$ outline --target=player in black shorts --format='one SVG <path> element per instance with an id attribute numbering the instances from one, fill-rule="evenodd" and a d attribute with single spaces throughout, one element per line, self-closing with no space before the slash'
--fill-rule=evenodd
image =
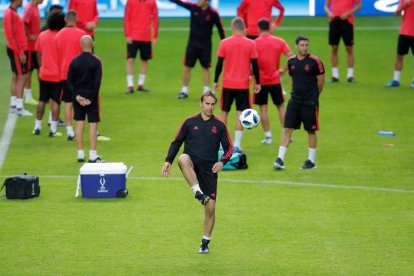
<path id="1" fill-rule="evenodd" d="M 89 130 L 89 144 L 90 148 L 89 153 L 89 163 L 100 163 L 104 162 L 98 154 L 96 149 L 97 141 L 97 133 L 98 123 L 100 122 L 99 99 L 99 91 L 101 83 L 102 73 L 102 69 L 101 60 L 91 53 L 94 45 L 92 37 L 88 35 L 84 35 L 81 40 L 82 53 L 73 59 L 69 67 L 67 82 L 68 88 L 73 98 L 74 120 L 76 120 L 76 138 L 78 150 L 78 162 L 84 162 L 85 158 L 83 147 L 83 132 L 86 115 L 88 116 Z"/>
<path id="2" fill-rule="evenodd" d="M 297 51 L 297 55 L 289 59 L 287 63 L 287 69 L 292 80 L 292 86 L 291 97 L 287 106 L 285 117 L 284 130 L 280 144 L 278 156 L 273 165 L 274 169 L 284 169 L 284 159 L 294 129 L 299 129 L 303 122 L 304 129 L 308 132 L 309 142 L 309 153 L 308 157 L 301 169 L 311 169 L 316 168 L 315 162 L 317 139 L 316 132 L 319 128 L 318 116 L 319 96 L 322 91 L 325 79 L 325 73 L 323 63 L 315 56 L 308 53 L 309 39 L 304 36 L 298 36 L 295 41 Z"/>
<path id="3" fill-rule="evenodd" d="M 223 39 L 225 35 L 219 14 L 216 10 L 209 5 L 209 0 L 198 0 L 198 3 L 191 3 L 186 1 L 176 0 L 169 0 L 172 2 L 190 11 L 190 32 L 184 60 L 184 67 L 182 77 L 182 87 L 178 96 L 177 99 L 186 99 L 188 96 L 189 90 L 188 86 L 191 78 L 191 70 L 195 65 L 195 64 L 198 59 L 202 67 L 203 83 L 203 92 L 210 91 L 210 70 L 211 62 L 212 40 L 212 34 L 214 25 L 216 26 L 219 33 L 220 38 Z"/>
<path id="4" fill-rule="evenodd" d="M 328 82 L 334 83 L 339 81 L 339 71 L 338 66 L 339 62 L 338 57 L 338 51 L 340 39 L 342 38 L 347 52 L 347 79 L 348 83 L 356 83 L 354 76 L 354 55 L 353 51 L 354 39 L 354 13 L 361 9 L 361 0 L 325 0 L 324 8 L 330 20 L 329 29 L 329 43 L 331 46 L 331 55 L 332 77 Z"/>
<path id="5" fill-rule="evenodd" d="M 195 198 L 205 205 L 204 233 L 199 251 L 202 255 L 209 252 L 208 246 L 215 222 L 215 204 L 217 196 L 217 184 L 218 172 L 222 170 L 224 166 L 231 157 L 233 149 L 229 133 L 224 123 L 216 117 L 213 114 L 217 99 L 211 91 L 204 93 L 200 100 L 201 113 L 188 117 L 182 124 L 174 140 L 171 144 L 161 172 L 163 176 L 168 176 L 170 172 L 172 164 L 182 144 L 185 143 L 184 152 L 178 157 L 178 164 L 187 182 L 190 186 L 195 195 Z M 219 162 L 217 161 L 220 145 L 223 147 L 224 153 Z"/>

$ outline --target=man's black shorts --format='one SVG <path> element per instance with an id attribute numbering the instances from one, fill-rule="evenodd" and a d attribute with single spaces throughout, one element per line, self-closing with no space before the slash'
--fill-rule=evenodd
<path id="1" fill-rule="evenodd" d="M 414 38 L 413 36 L 399 35 L 398 41 L 397 52 L 398 55 L 404 55 L 408 54 L 410 48 L 413 55 L 414 55 Z"/>
<path id="2" fill-rule="evenodd" d="M 304 129 L 307 131 L 315 131 L 319 130 L 318 113 L 318 104 L 311 105 L 303 104 L 304 103 L 299 103 L 291 99 L 288 103 L 286 110 L 284 126 L 285 128 L 300 129 L 301 123 L 303 123 Z"/>
<path id="3" fill-rule="evenodd" d="M 152 59 L 152 46 L 151 42 L 133 41 L 131 44 L 127 43 L 127 59 L 131 58 L 135 59 L 137 55 L 137 52 L 140 51 L 140 56 L 141 60 L 145 60 L 144 61 Z"/>
<path id="4" fill-rule="evenodd" d="M 29 71 L 33 71 L 35 69 L 39 69 L 39 67 L 37 59 L 37 52 L 33 51 L 28 51 L 27 58 L 27 66 Z"/>
<path id="5" fill-rule="evenodd" d="M 61 96 L 61 101 L 65 101 L 63 102 L 68 103 L 73 102 L 73 98 L 72 95 L 69 90 L 67 85 L 67 81 L 66 80 L 62 80 L 61 83 L 61 87 L 62 91 Z"/>
<path id="6" fill-rule="evenodd" d="M 216 200 L 217 194 L 217 181 L 218 177 L 217 173 L 213 173 L 212 170 L 214 163 L 204 161 L 194 157 L 190 157 L 193 163 L 195 172 L 201 189 L 203 193 L 208 195 L 211 199 Z"/>
<path id="7" fill-rule="evenodd" d="M 254 94 L 254 104 L 259 105 L 267 105 L 268 103 L 268 99 L 269 93 L 271 97 L 274 105 L 279 106 L 284 103 L 284 97 L 281 85 L 279 84 L 275 84 L 273 85 L 262 85 L 261 88 L 260 92 L 256 94 Z"/>
<path id="8" fill-rule="evenodd" d="M 200 63 L 203 68 L 210 68 L 211 64 L 211 51 L 212 53 L 211 43 L 206 43 L 206 45 L 201 45 L 194 43 L 189 42 L 187 46 L 185 56 L 184 62 L 183 62 L 185 66 L 192 68 L 195 66 L 197 59 L 198 59 Z"/>
<path id="9" fill-rule="evenodd" d="M 236 102 L 236 110 L 238 111 L 242 111 L 246 109 L 251 108 L 251 104 L 249 94 L 249 90 L 247 89 L 233 89 L 223 88 L 223 90 L 221 94 L 221 100 L 220 102 L 222 111 L 229 112 L 231 109 L 232 104 L 235 99 Z"/>
<path id="10" fill-rule="evenodd" d="M 353 24 L 352 24 L 347 20 L 343 20 L 338 17 L 336 17 L 330 22 L 329 29 L 329 44 L 332 45 L 339 45 L 340 40 L 341 36 L 346 46 L 352 46 L 354 43 L 354 31 Z"/>
<path id="11" fill-rule="evenodd" d="M 87 115 L 89 124 L 90 123 L 96 123 L 100 122 L 99 98 L 99 97 L 99 95 L 96 99 L 92 101 L 90 105 L 86 106 L 81 106 L 76 100 L 76 99 L 73 100 L 74 120 L 79 121 L 85 121 L 86 115 Z"/>
<path id="12" fill-rule="evenodd" d="M 46 102 L 50 99 L 54 101 L 59 104 L 60 104 L 61 98 L 61 84 L 60 82 L 56 82 L 44 81 L 39 79 L 39 101 Z"/>
<path id="13" fill-rule="evenodd" d="M 26 74 L 28 70 L 27 67 L 27 61 L 24 65 L 20 63 L 19 54 L 11 49 L 7 47 L 7 54 L 10 60 L 10 63 L 12 72 L 16 74 L 17 76 Z M 26 55 L 27 57 L 27 53 L 25 53 Z"/>

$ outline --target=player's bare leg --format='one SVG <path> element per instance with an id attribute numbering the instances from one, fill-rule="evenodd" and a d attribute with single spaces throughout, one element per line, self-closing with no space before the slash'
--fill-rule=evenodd
<path id="1" fill-rule="evenodd" d="M 128 58 L 127 61 L 126 72 L 127 70 L 127 91 L 124 93 L 128 94 L 132 94 L 134 91 L 134 65 L 135 59 L 133 58 Z"/>
<path id="2" fill-rule="evenodd" d="M 206 68 L 203 67 L 202 70 L 203 87 L 203 93 L 210 91 L 211 91 L 210 86 L 210 71 L 208 67 Z"/>
<path id="3" fill-rule="evenodd" d="M 347 58 L 347 79 L 349 83 L 356 83 L 356 81 L 354 77 L 354 56 L 353 47 L 352 45 L 350 46 L 346 46 Z"/>
<path id="4" fill-rule="evenodd" d="M 338 66 L 339 62 L 338 51 L 338 45 L 332 45 L 331 50 L 331 60 L 332 76 L 329 82 L 338 82 L 339 78 L 339 73 Z"/>
<path id="5" fill-rule="evenodd" d="M 148 64 L 147 60 L 141 60 L 139 71 L 138 82 L 138 91 L 144 92 L 148 92 L 149 90 L 144 87 L 145 80 L 148 67 Z"/>
<path id="6" fill-rule="evenodd" d="M 84 121 L 76 121 L 76 136 L 75 134 L 76 139 L 78 154 L 78 162 L 84 162 L 85 157 L 83 147 L 83 137 Z"/>

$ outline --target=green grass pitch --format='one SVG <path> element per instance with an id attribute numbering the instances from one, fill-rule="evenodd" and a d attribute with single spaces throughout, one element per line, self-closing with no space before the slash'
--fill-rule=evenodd
<path id="1" fill-rule="evenodd" d="M 98 151 L 106 161 L 121 162 L 134 167 L 126 184 L 130 193 L 126 199 L 75 199 L 76 179 L 80 166 L 76 161 L 76 146 L 62 137 L 48 138 L 45 118 L 41 137 L 32 136 L 34 117 L 18 118 L 4 163 L 0 169 L 1 183 L 9 176 L 25 172 L 40 176 L 41 194 L 39 198 L 25 201 L 0 199 L 0 275 L 186 275 L 291 275 L 317 274 L 324 275 L 414 275 L 414 146 L 413 111 L 414 89 L 409 87 L 413 76 L 414 60 L 412 55 L 406 56 L 400 88 L 388 89 L 383 87 L 392 77 L 398 31 L 399 19 L 392 17 L 360 17 L 356 20 L 355 47 L 355 76 L 359 83 L 354 85 L 344 82 L 346 71 L 344 46 L 340 46 L 340 83 L 326 85 L 320 99 L 320 116 L 321 130 L 318 134 L 317 169 L 310 171 L 298 170 L 307 156 L 307 134 L 302 130 L 295 132 L 285 161 L 286 171 L 273 171 L 272 164 L 276 158 L 281 131 L 275 108 L 270 107 L 274 144 L 269 146 L 259 143 L 264 136 L 261 127 L 245 132 L 242 143 L 248 159 L 249 169 L 244 171 L 221 172 L 219 179 L 216 225 L 212 238 L 210 254 L 201 256 L 197 252 L 202 233 L 203 208 L 194 198 L 175 163 L 170 177 L 162 178 L 160 171 L 169 145 L 184 118 L 197 112 L 202 83 L 199 64 L 193 71 L 189 99 L 181 101 L 175 99 L 181 86 L 182 59 L 188 35 L 188 19 L 161 19 L 158 43 L 154 47 L 154 59 L 150 61 L 146 85 L 152 92 L 125 95 L 126 83 L 125 39 L 121 20 L 100 20 L 96 34 L 96 54 L 102 58 L 104 75 L 101 91 L 102 116 L 101 133 L 112 138 L 111 142 L 99 142 Z M 321 58 L 330 77 L 330 48 L 327 42 L 327 19 L 286 17 L 276 34 L 286 39 L 292 48 L 294 39 L 299 33 L 310 37 L 310 52 Z M 5 39 L 0 37 L 0 138 L 8 115 L 10 74 L 9 62 L 5 52 Z M 378 130 L 391 130 L 397 133 L 396 137 L 379 137 Z M 233 137 L 235 115 L 233 110 L 229 117 L 229 130 Z M 285 90 L 290 91 L 289 81 L 285 76 L 283 83 Z M 230 23 L 228 18 L 224 20 L 228 36 Z M 214 32 L 214 49 L 218 43 L 218 34 Z M 33 93 L 37 95 L 37 81 Z"/>

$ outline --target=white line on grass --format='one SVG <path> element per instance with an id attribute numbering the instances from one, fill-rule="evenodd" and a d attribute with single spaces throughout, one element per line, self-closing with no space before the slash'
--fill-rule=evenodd
<path id="1" fill-rule="evenodd" d="M 3 133 L 0 142 L 0 169 L 1 169 L 4 162 L 13 133 L 17 118 L 18 117 L 14 114 L 9 113 L 8 117 L 3 129 Z"/>
<path id="2" fill-rule="evenodd" d="M 260 184 L 283 185 L 291 186 L 310 187 L 333 189 L 363 190 L 368 191 L 396 192 L 405 193 L 414 193 L 414 190 L 408 190 L 392 188 L 375 187 L 361 186 L 344 185 L 328 184 L 317 183 L 299 182 L 287 181 L 271 180 L 267 180 L 242 179 L 244 180 L 232 179 L 220 178 L 219 180 L 220 182 L 235 183 L 243 183 Z M 138 180 L 153 181 L 184 181 L 184 178 L 172 177 L 149 177 L 129 176 L 128 179 Z M 52 175 L 44 175 L 39 178 L 70 179 L 77 179 L 78 176 Z"/>

